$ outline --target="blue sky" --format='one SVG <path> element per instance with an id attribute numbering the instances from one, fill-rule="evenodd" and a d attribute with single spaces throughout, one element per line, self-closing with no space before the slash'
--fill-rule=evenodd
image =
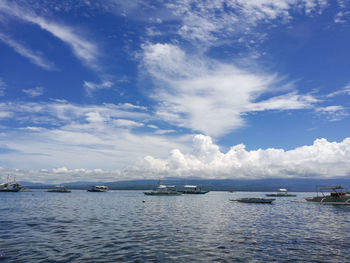
<path id="1" fill-rule="evenodd" d="M 0 2 L 0 174 L 14 173 L 23 179 L 45 182 L 88 180 L 114 180 L 140 178 L 159 178 L 167 176 L 218 178 L 297 177 L 337 177 L 350 175 L 349 101 L 350 91 L 350 5 L 347 1 L 307 0 L 289 0 L 139 1 L 89 1 L 85 0 L 71 1 L 5 1 Z"/>

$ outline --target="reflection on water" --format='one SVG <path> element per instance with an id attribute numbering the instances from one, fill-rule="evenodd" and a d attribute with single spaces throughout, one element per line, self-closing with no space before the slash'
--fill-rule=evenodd
<path id="1" fill-rule="evenodd" d="M 106 193 L 90 193 L 82 191 L 74 191 L 70 194 L 52 193 L 41 191 L 35 191 L 31 193 L 0 193 L 0 249 L 6 256 L 1 262 L 142 262 L 268 262 L 350 262 L 350 207 L 329 206 L 300 202 L 291 202 L 292 198 L 279 198 L 272 204 L 248 204 L 227 201 L 233 198 L 252 196 L 264 197 L 264 193 L 241 193 L 211 192 L 205 195 L 159 196 L 145 196 L 139 191 L 113 191 Z M 311 194 L 298 194 L 297 199 L 301 199 Z"/>

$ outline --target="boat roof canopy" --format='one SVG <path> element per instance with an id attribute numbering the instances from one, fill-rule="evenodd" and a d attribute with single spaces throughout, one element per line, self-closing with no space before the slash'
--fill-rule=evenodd
<path id="1" fill-rule="evenodd" d="M 186 185 L 183 187 L 190 188 L 196 188 L 198 186 L 194 185 Z"/>
<path id="2" fill-rule="evenodd" d="M 283 189 L 279 189 L 280 192 L 287 192 L 287 189 L 281 188 Z"/>

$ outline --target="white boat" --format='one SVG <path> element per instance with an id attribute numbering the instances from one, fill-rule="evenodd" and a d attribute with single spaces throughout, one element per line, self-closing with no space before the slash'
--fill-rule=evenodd
<path id="1" fill-rule="evenodd" d="M 262 203 L 266 204 L 267 203 L 271 204 L 275 199 L 269 198 L 260 198 L 252 197 L 248 197 L 246 198 L 230 199 L 230 201 L 235 201 L 245 203 Z"/>
<path id="2" fill-rule="evenodd" d="M 185 194 L 205 194 L 209 192 L 210 191 L 204 190 L 202 190 L 201 187 L 200 187 L 196 185 L 183 185 L 185 186 L 176 189 L 177 191 L 182 193 Z"/>
<path id="3" fill-rule="evenodd" d="M 106 192 L 108 191 L 108 187 L 106 186 L 92 186 L 86 191 L 91 192 Z"/>
<path id="4" fill-rule="evenodd" d="M 15 179 L 12 181 L 9 180 L 9 175 L 7 178 L 7 182 L 5 183 L 1 183 L 0 186 L 0 192 L 18 192 L 22 190 L 23 188 L 21 184 L 17 183 Z"/>
<path id="5" fill-rule="evenodd" d="M 313 197 L 308 197 L 304 199 L 309 202 L 313 202 L 321 204 L 334 205 L 350 205 L 350 195 L 348 195 L 344 188 L 340 186 L 318 186 L 317 189 L 317 195 Z"/>
<path id="6" fill-rule="evenodd" d="M 68 188 L 65 186 L 61 186 L 59 185 L 55 187 L 55 188 L 47 190 L 47 192 L 63 193 L 71 193 L 70 189 L 69 191 Z"/>
<path id="7" fill-rule="evenodd" d="M 163 195 L 167 196 L 180 195 L 183 193 L 176 191 L 174 186 L 161 185 L 157 185 L 159 186 L 154 190 L 152 190 L 144 192 L 145 195 Z"/>
<path id="8" fill-rule="evenodd" d="M 297 195 L 288 193 L 287 189 L 278 189 L 280 190 L 276 193 L 272 194 L 266 194 L 267 197 L 297 197 L 295 196 Z"/>

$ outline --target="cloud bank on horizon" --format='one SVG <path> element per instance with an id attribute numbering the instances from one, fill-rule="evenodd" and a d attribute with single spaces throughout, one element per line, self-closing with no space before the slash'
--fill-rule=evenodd
<path id="1" fill-rule="evenodd" d="M 310 0 L 277 0 L 245 1 L 241 0 L 161 1 L 138 0 L 134 1 L 60 1 L 20 0 L 15 2 L 5 0 L 0 2 L 0 142 L 0 174 L 14 173 L 33 181 L 47 181 L 110 180 L 144 178 L 157 178 L 167 176 L 190 176 L 210 178 L 319 177 L 349 176 L 349 120 L 350 19 L 349 5 L 346 1 Z"/>

